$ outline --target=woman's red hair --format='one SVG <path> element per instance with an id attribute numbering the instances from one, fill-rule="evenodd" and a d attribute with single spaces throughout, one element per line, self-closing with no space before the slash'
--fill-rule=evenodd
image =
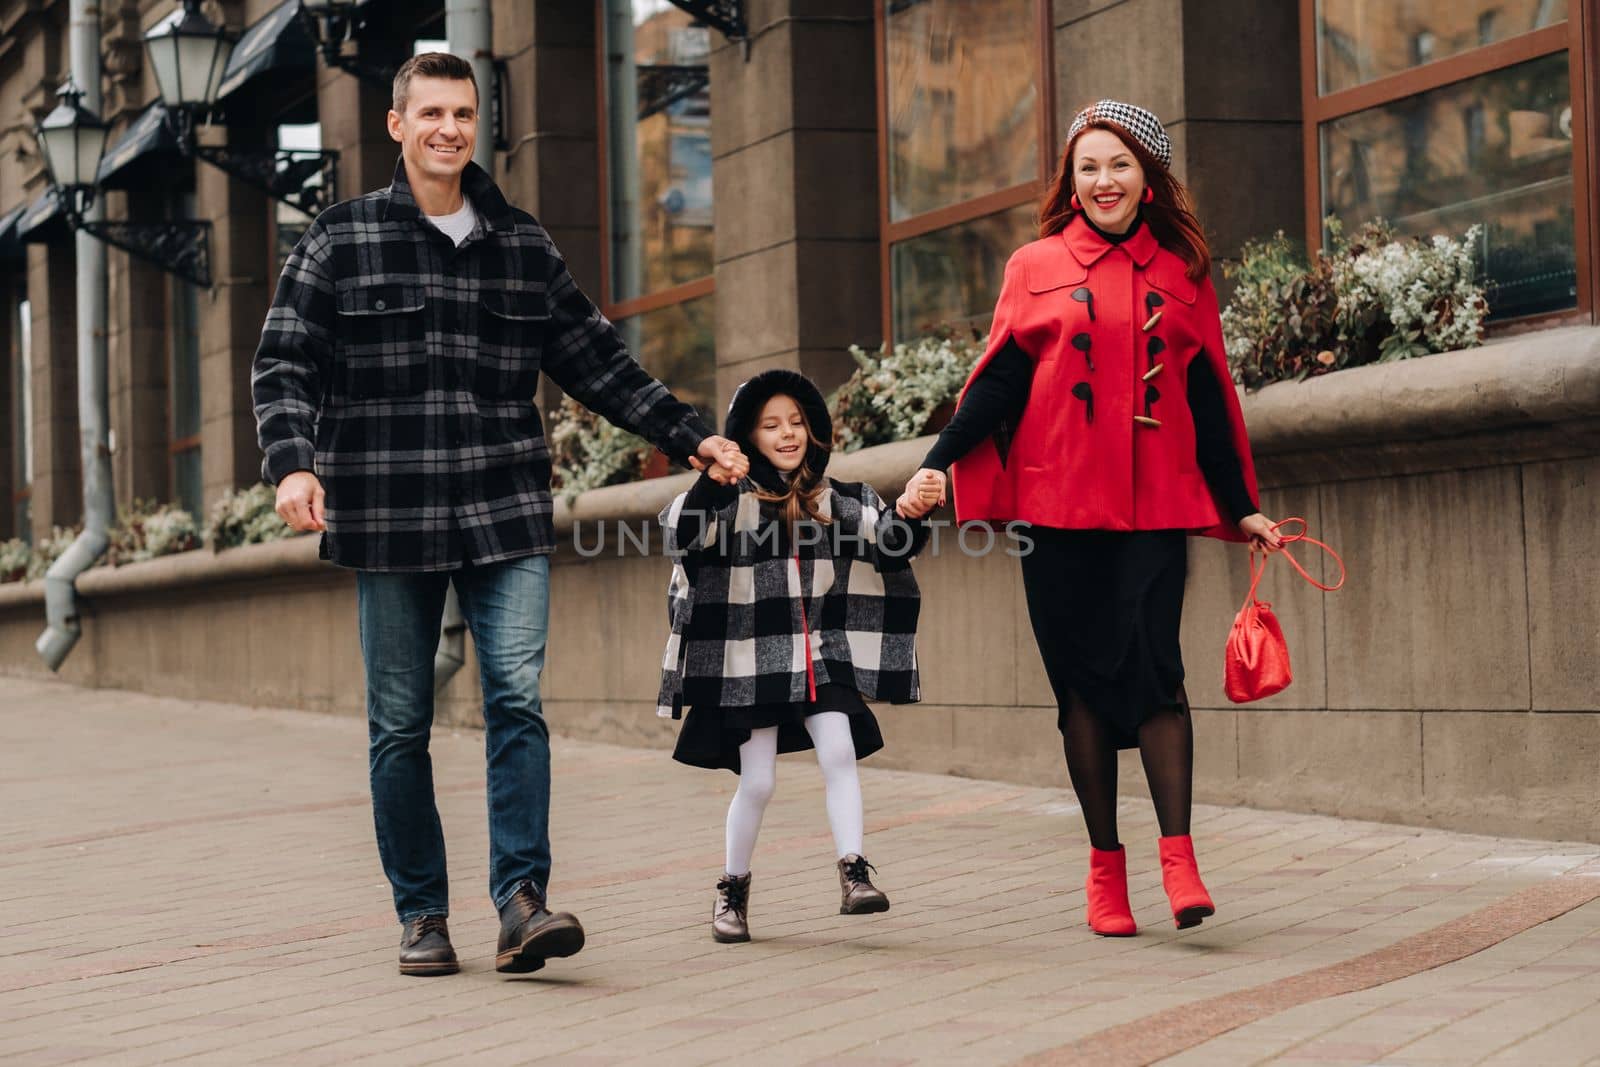
<path id="1" fill-rule="evenodd" d="M 1188 278 L 1197 282 L 1208 275 L 1211 264 L 1211 253 L 1202 229 L 1195 215 L 1192 197 L 1186 187 L 1136 140 L 1115 124 L 1101 120 L 1091 120 L 1065 146 L 1056 172 L 1041 203 L 1039 237 L 1044 238 L 1061 232 L 1079 212 L 1071 203 L 1074 190 L 1072 159 L 1077 142 L 1089 129 L 1102 129 L 1116 136 L 1140 163 L 1153 198 L 1152 202 L 1141 205 L 1143 218 L 1160 245 L 1177 255 L 1186 263 Z"/>

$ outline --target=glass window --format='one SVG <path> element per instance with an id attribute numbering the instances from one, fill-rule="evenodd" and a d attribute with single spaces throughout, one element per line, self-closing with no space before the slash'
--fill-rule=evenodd
<path id="1" fill-rule="evenodd" d="M 280 275 L 289 255 L 312 221 L 306 214 L 282 201 L 271 199 L 275 227 L 273 277 Z M 276 129 L 277 146 L 281 149 L 315 151 L 321 151 L 321 123 L 281 124 Z M 324 179 L 320 170 L 307 180 L 307 186 L 320 186 Z"/>
<path id="2" fill-rule="evenodd" d="M 712 275 L 713 271 L 711 105 L 709 70 L 710 34 L 704 26 L 695 26 L 691 16 L 664 0 L 605 0 L 604 45 L 609 123 L 606 162 L 609 187 L 608 229 L 611 303 L 619 303 Z"/>
<path id="3" fill-rule="evenodd" d="M 668 385 L 676 396 L 695 407 L 713 426 L 721 425 L 716 400 L 714 340 L 714 296 L 707 295 L 634 316 L 616 324 L 630 350 L 648 372 Z"/>
<path id="4" fill-rule="evenodd" d="M 897 243 L 890 251 L 894 317 L 893 334 L 897 341 L 925 335 L 937 327 L 946 324 L 986 331 L 998 297 L 1005 264 L 1016 249 L 1037 236 L 1036 210 L 1032 205 L 1023 205 L 1000 214 L 983 217 Z"/>
<path id="5" fill-rule="evenodd" d="M 32 543 L 31 514 L 31 486 L 34 475 L 33 425 L 31 383 L 31 302 L 23 297 L 16 303 L 12 335 L 15 340 L 12 354 L 14 415 L 13 420 L 13 528 L 15 536 Z"/>
<path id="6" fill-rule="evenodd" d="M 890 220 L 899 221 L 1035 180 L 1040 176 L 1039 46 L 1035 0 L 887 0 L 884 25 Z"/>
<path id="7" fill-rule="evenodd" d="M 1569 0 L 1316 0 L 1319 91 L 1326 95 L 1561 22 L 1568 17 Z"/>
<path id="8" fill-rule="evenodd" d="M 1561 52 L 1340 118 L 1320 126 L 1324 210 L 1352 226 L 1375 217 L 1389 219 L 1402 234 L 1460 234 L 1477 222 L 1485 225 L 1482 262 L 1492 320 L 1573 307 L 1577 304 L 1570 82 L 1567 52 Z"/>

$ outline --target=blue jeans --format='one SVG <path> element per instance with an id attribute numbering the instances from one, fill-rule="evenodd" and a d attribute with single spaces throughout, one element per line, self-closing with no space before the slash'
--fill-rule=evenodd
<path id="1" fill-rule="evenodd" d="M 550 775 L 548 731 L 542 712 L 539 687 L 547 640 L 549 557 L 540 555 L 442 573 L 357 573 L 360 636 L 366 672 L 370 779 L 379 854 L 402 922 L 424 915 L 448 915 L 449 899 L 444 839 L 436 805 L 428 745 L 434 710 L 434 663 L 447 587 L 453 581 L 479 662 L 486 735 L 491 897 L 499 909 L 525 879 L 544 894 L 551 866 L 548 826 Z"/>

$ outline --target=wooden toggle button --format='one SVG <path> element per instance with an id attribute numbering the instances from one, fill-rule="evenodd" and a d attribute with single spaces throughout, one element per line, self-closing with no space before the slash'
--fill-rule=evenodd
<path id="1" fill-rule="evenodd" d="M 1145 332 L 1150 331 L 1160 320 L 1163 313 L 1158 309 L 1148 320 L 1141 329 Z"/>
<path id="2" fill-rule="evenodd" d="M 1164 368 L 1164 363 L 1158 363 L 1142 376 L 1142 381 L 1149 382 L 1161 373 Z"/>
<path id="3" fill-rule="evenodd" d="M 1147 416 L 1133 415 L 1134 422 L 1154 428 L 1159 428 L 1161 424 L 1160 420 Z"/>

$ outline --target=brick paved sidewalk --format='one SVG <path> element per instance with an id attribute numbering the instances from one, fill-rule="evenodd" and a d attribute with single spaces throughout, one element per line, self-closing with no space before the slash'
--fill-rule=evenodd
<path id="1" fill-rule="evenodd" d="M 885 916 L 842 918 L 815 765 L 786 757 L 756 858 L 751 945 L 715 946 L 706 929 L 732 775 L 693 771 L 656 752 L 556 741 L 553 905 L 578 912 L 591 935 L 583 954 L 520 980 L 493 973 L 496 924 L 486 893 L 481 734 L 440 733 L 433 744 L 455 894 L 452 930 L 465 970 L 453 979 L 406 979 L 394 973 L 398 933 L 372 841 L 361 721 L 4 679 L 0 741 L 0 1059 L 8 1064 L 461 1063 L 842 1064 L 1173 1063 L 1177 1064 L 1600 1064 L 1600 847 L 1489 838 L 1240 809 L 1201 808 L 1195 834 L 1219 916 L 1179 935 L 1165 915 L 1148 803 L 1123 801 L 1139 938 L 1098 940 L 1081 923 L 1086 843 L 1069 792 L 867 769 L 868 850 L 895 905 Z"/>

